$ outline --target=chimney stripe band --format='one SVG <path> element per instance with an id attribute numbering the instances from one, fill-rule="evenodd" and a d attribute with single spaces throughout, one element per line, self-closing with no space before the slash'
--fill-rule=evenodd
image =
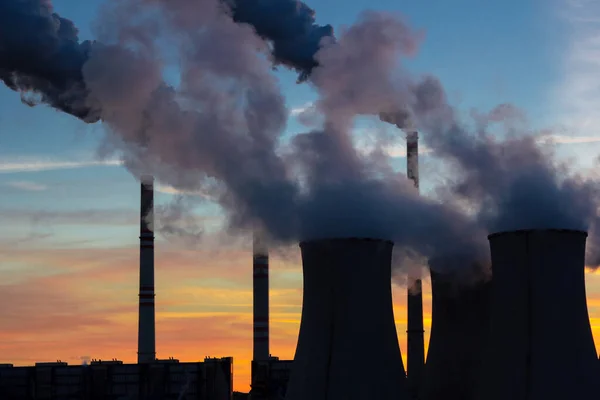
<path id="1" fill-rule="evenodd" d="M 141 293 L 138 295 L 140 299 L 153 299 L 155 298 L 155 294 L 149 294 Z"/>
<path id="2" fill-rule="evenodd" d="M 254 326 L 256 330 L 256 328 L 261 328 L 261 329 L 265 328 L 268 329 L 268 322 L 254 322 Z"/>
<path id="3" fill-rule="evenodd" d="M 266 337 L 254 337 L 254 342 L 258 342 L 262 343 L 267 342 L 269 341 L 269 337 L 268 336 Z"/>
<path id="4" fill-rule="evenodd" d="M 140 286 L 139 290 L 140 289 L 142 291 L 154 291 L 154 286 Z"/>
<path id="5" fill-rule="evenodd" d="M 261 317 L 257 316 L 255 317 L 254 318 L 254 322 L 268 322 L 268 318 L 266 317 Z"/>
<path id="6" fill-rule="evenodd" d="M 258 266 L 254 266 L 253 271 L 255 274 L 258 273 L 263 273 L 268 274 L 268 268 L 266 267 Z"/>
<path id="7" fill-rule="evenodd" d="M 268 334 L 269 327 L 267 326 L 256 326 L 255 325 L 254 330 L 255 333 L 260 332 L 267 332 Z"/>

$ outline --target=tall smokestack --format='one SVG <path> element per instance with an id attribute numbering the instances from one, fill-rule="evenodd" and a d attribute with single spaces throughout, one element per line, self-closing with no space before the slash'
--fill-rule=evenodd
<path id="1" fill-rule="evenodd" d="M 302 314 L 298 342 L 285 400 L 361 400 L 366 399 L 389 400 L 405 400 L 409 398 L 405 385 L 405 374 L 394 321 L 391 287 L 391 260 L 393 243 L 385 240 L 359 238 L 314 240 L 301 243 L 304 284 Z M 367 366 L 359 367 L 366 362 Z"/>
<path id="2" fill-rule="evenodd" d="M 492 326 L 489 348 L 484 361 L 479 399 L 491 400 L 520 399 L 526 400 L 567 399 L 589 400 L 598 398 L 600 387 L 598 364 L 586 302 L 584 265 L 587 234 L 582 231 L 549 229 L 545 230 L 526 230 L 498 233 L 489 236 L 492 262 Z"/>
<path id="3" fill-rule="evenodd" d="M 422 378 L 424 363 L 424 339 L 423 316 L 422 283 L 421 279 L 417 279 L 408 287 L 407 300 L 407 371 L 409 389 L 414 397 L 418 392 Z M 410 129 L 407 133 L 406 139 L 407 147 L 407 177 L 414 182 L 415 187 L 419 190 L 418 153 L 418 131 Z"/>
<path id="4" fill-rule="evenodd" d="M 269 259 L 267 247 L 263 235 L 255 231 L 253 238 L 253 339 L 253 360 L 258 361 L 268 360 L 270 355 L 269 352 Z"/>
<path id="5" fill-rule="evenodd" d="M 154 361 L 156 357 L 155 346 L 155 308 L 154 275 L 154 239 L 153 186 L 153 176 L 143 176 L 141 179 L 141 204 L 140 227 L 140 271 L 139 304 L 138 347 L 138 363 L 149 363 Z"/>

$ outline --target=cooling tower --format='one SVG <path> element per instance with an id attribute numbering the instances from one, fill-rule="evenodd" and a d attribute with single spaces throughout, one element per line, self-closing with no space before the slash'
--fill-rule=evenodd
<path id="1" fill-rule="evenodd" d="M 261 235 L 255 232 L 253 239 L 253 318 L 254 322 L 253 331 L 253 360 L 260 361 L 265 361 L 269 359 L 269 259 L 266 244 Z"/>
<path id="2" fill-rule="evenodd" d="M 423 316 L 422 281 L 417 278 L 408 289 L 407 296 L 407 356 L 408 382 L 411 394 L 414 396 L 418 393 L 420 384 L 422 380 L 424 361 L 424 339 Z M 409 130 L 406 135 L 407 151 L 407 177 L 412 180 L 416 188 L 419 189 L 418 152 L 418 132 L 413 130 Z"/>
<path id="3" fill-rule="evenodd" d="M 444 270 L 443 260 L 431 262 L 432 304 L 432 320 L 431 333 L 424 373 L 424 384 L 421 389 L 421 400 L 474 400 L 476 395 L 473 389 L 477 382 L 485 347 L 489 339 L 491 281 L 485 278 L 481 272 L 473 269 L 463 270 L 458 273 L 445 273 L 435 272 Z M 441 268 L 435 268 L 437 263 L 442 263 Z"/>
<path id="4" fill-rule="evenodd" d="M 366 399 L 391 400 L 408 400 L 405 384 L 405 374 L 394 322 L 391 287 L 391 257 L 393 244 L 388 241 L 369 239 L 327 239 L 300 243 L 303 264 L 304 286 L 302 315 L 298 343 L 286 396 L 286 400 L 362 400 Z"/>
<path id="5" fill-rule="evenodd" d="M 598 363 L 587 310 L 584 275 L 584 262 L 587 233 L 581 231 L 561 230 L 527 230 L 494 234 L 489 236 L 493 276 L 491 338 L 480 384 L 480 400 L 534 400 L 569 399 L 586 400 L 597 399 L 600 393 L 600 385 Z"/>
<path id="6" fill-rule="evenodd" d="M 138 363 L 147 363 L 152 362 L 156 359 L 155 344 L 155 315 L 154 268 L 153 199 L 153 177 L 145 176 L 141 180 L 141 205 L 140 228 L 140 273 L 139 296 L 138 352 Z"/>

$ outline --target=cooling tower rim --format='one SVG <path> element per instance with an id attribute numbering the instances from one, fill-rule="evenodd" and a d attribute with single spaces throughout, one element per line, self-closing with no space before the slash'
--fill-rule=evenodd
<path id="1" fill-rule="evenodd" d="M 588 233 L 584 230 L 568 229 L 549 228 L 547 229 L 524 229 L 508 231 L 502 231 L 493 233 L 488 235 L 488 240 L 498 237 L 508 235 L 525 235 L 538 232 L 561 233 L 566 233 L 579 234 L 587 237 Z"/>
<path id="2" fill-rule="evenodd" d="M 300 241 L 299 245 L 301 248 L 306 245 L 320 243 L 343 242 L 365 242 L 382 243 L 394 245 L 394 242 L 388 239 L 384 239 L 367 237 L 346 237 L 348 238 L 340 237 L 334 238 L 324 238 L 304 240 Z"/>

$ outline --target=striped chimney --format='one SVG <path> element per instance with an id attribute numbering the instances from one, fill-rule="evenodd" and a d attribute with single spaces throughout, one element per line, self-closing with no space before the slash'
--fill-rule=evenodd
<path id="1" fill-rule="evenodd" d="M 153 184 L 153 176 L 143 176 L 141 179 L 141 204 L 140 227 L 140 271 L 139 304 L 138 347 L 138 363 L 149 363 L 155 361 L 156 357 L 155 344 L 155 308 L 154 275 L 154 239 Z"/>
<path id="2" fill-rule="evenodd" d="M 421 279 L 416 279 L 408 289 L 407 304 L 407 372 L 409 389 L 413 395 L 417 393 L 422 377 L 425 360 L 424 353 L 423 305 L 422 292 L 422 283 Z M 415 187 L 419 190 L 418 155 L 418 131 L 410 129 L 407 133 L 406 139 L 407 145 L 407 177 L 414 182 Z"/>
<path id="3" fill-rule="evenodd" d="M 254 320 L 253 329 L 253 360 L 258 361 L 263 361 L 268 360 L 270 355 L 269 349 L 269 263 L 268 250 L 264 238 L 261 234 L 255 232 L 253 238 L 253 316 Z"/>

